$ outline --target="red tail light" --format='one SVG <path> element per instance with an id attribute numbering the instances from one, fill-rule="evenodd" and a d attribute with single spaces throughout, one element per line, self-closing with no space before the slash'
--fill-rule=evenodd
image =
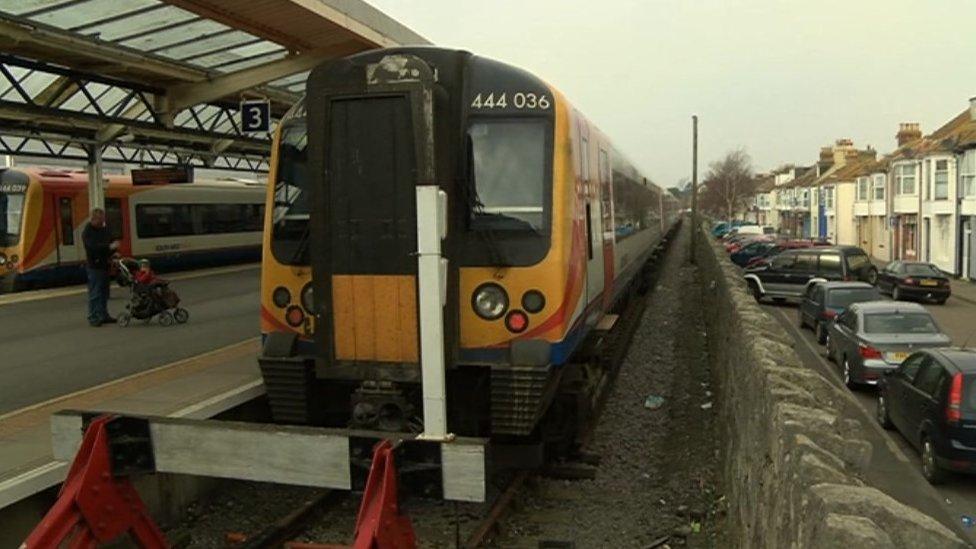
<path id="1" fill-rule="evenodd" d="M 865 359 L 882 359 L 882 355 L 880 351 L 873 347 L 868 345 L 863 344 L 859 344 L 859 352 L 861 357 Z"/>
<path id="2" fill-rule="evenodd" d="M 825 309 L 821 314 L 821 318 L 825 320 L 831 320 L 837 317 L 838 316 L 836 312 L 830 309 Z"/>
<path id="3" fill-rule="evenodd" d="M 946 418 L 951 423 L 958 423 L 961 419 L 961 405 L 962 399 L 963 377 L 961 373 L 957 373 L 953 376 L 950 388 L 948 403 L 946 409 Z"/>

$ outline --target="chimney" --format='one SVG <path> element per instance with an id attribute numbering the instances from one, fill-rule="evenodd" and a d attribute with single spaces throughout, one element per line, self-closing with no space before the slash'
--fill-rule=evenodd
<path id="1" fill-rule="evenodd" d="M 833 152 L 831 147 L 821 147 L 819 158 L 820 162 L 832 162 L 833 158 Z"/>
<path id="2" fill-rule="evenodd" d="M 847 138 L 837 139 L 833 148 L 832 160 L 834 164 L 841 165 L 845 163 L 847 158 L 849 158 L 853 155 L 856 155 L 856 150 L 851 139 Z"/>
<path id="3" fill-rule="evenodd" d="M 976 121 L 976 96 L 970 98 L 970 114 L 971 120 Z"/>
<path id="4" fill-rule="evenodd" d="M 922 134 L 919 123 L 900 123 L 899 130 L 896 136 L 897 142 L 899 147 L 903 146 L 910 142 L 914 141 L 921 138 Z"/>

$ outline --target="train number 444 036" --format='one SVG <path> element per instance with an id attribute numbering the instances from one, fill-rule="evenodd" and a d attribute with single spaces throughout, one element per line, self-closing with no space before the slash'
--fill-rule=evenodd
<path id="1" fill-rule="evenodd" d="M 531 92 L 515 92 L 510 95 L 506 92 L 477 93 L 470 106 L 473 109 L 504 109 L 508 108 L 523 109 L 538 109 L 545 110 L 550 108 L 551 104 L 550 98 L 544 94 L 538 94 Z"/>

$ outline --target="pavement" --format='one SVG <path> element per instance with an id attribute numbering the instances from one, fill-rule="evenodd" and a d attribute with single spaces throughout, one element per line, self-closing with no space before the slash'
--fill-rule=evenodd
<path id="1" fill-rule="evenodd" d="M 194 356 L 259 335 L 259 265 L 247 265 L 168 276 L 171 286 L 182 298 L 181 306 L 191 312 L 188 324 L 167 327 L 135 321 L 125 329 L 114 324 L 93 328 L 86 323 L 86 298 L 84 288 L 65 288 L 3 295 L 0 299 L 0 415 L 61 396 Z M 108 310 L 115 315 L 124 310 L 128 297 L 128 289 L 113 288 Z"/>
<path id="2" fill-rule="evenodd" d="M 918 453 L 897 431 L 884 431 L 874 419 L 877 391 L 871 388 L 853 392 L 860 409 L 856 411 L 867 426 L 863 437 L 874 447 L 871 463 L 866 473 L 870 483 L 902 502 L 915 507 L 929 514 L 964 537 L 968 542 L 976 544 L 976 527 L 966 526 L 968 517 L 976 517 L 976 476 L 952 475 L 949 481 L 937 487 L 930 485 L 921 475 L 921 465 Z M 766 304 L 762 307 L 775 318 L 796 341 L 795 349 L 806 366 L 824 374 L 826 378 L 845 390 L 839 369 L 834 363 L 827 361 L 824 347 L 817 344 L 811 331 L 798 329 L 796 304 Z M 963 344 L 976 329 L 976 304 L 954 297 L 944 305 L 925 305 L 957 346 Z"/>

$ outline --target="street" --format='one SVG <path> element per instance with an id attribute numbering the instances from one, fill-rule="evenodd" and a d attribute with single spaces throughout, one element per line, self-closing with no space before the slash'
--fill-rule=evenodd
<path id="1" fill-rule="evenodd" d="M 926 482 L 920 472 L 921 462 L 917 451 L 897 430 L 885 431 L 875 422 L 876 391 L 872 386 L 853 392 L 857 402 L 871 425 L 871 433 L 865 433 L 865 439 L 883 438 L 883 445 L 876 444 L 869 475 L 874 476 L 878 486 L 900 501 L 916 507 L 942 521 L 954 523 L 955 529 L 966 533 L 969 541 L 976 543 L 976 533 L 967 517 L 976 517 L 976 477 L 952 473 L 944 484 L 933 487 Z M 763 309 L 773 316 L 797 342 L 796 351 L 807 366 L 820 371 L 839 386 L 844 387 L 838 366 L 826 359 L 825 347 L 817 344 L 812 330 L 799 330 L 796 305 L 792 303 L 775 304 L 763 303 Z M 953 296 L 945 305 L 925 305 L 956 346 L 962 346 L 976 329 L 976 305 Z M 915 473 L 911 478 L 903 477 L 904 467 L 897 467 L 893 460 L 907 462 Z"/>

